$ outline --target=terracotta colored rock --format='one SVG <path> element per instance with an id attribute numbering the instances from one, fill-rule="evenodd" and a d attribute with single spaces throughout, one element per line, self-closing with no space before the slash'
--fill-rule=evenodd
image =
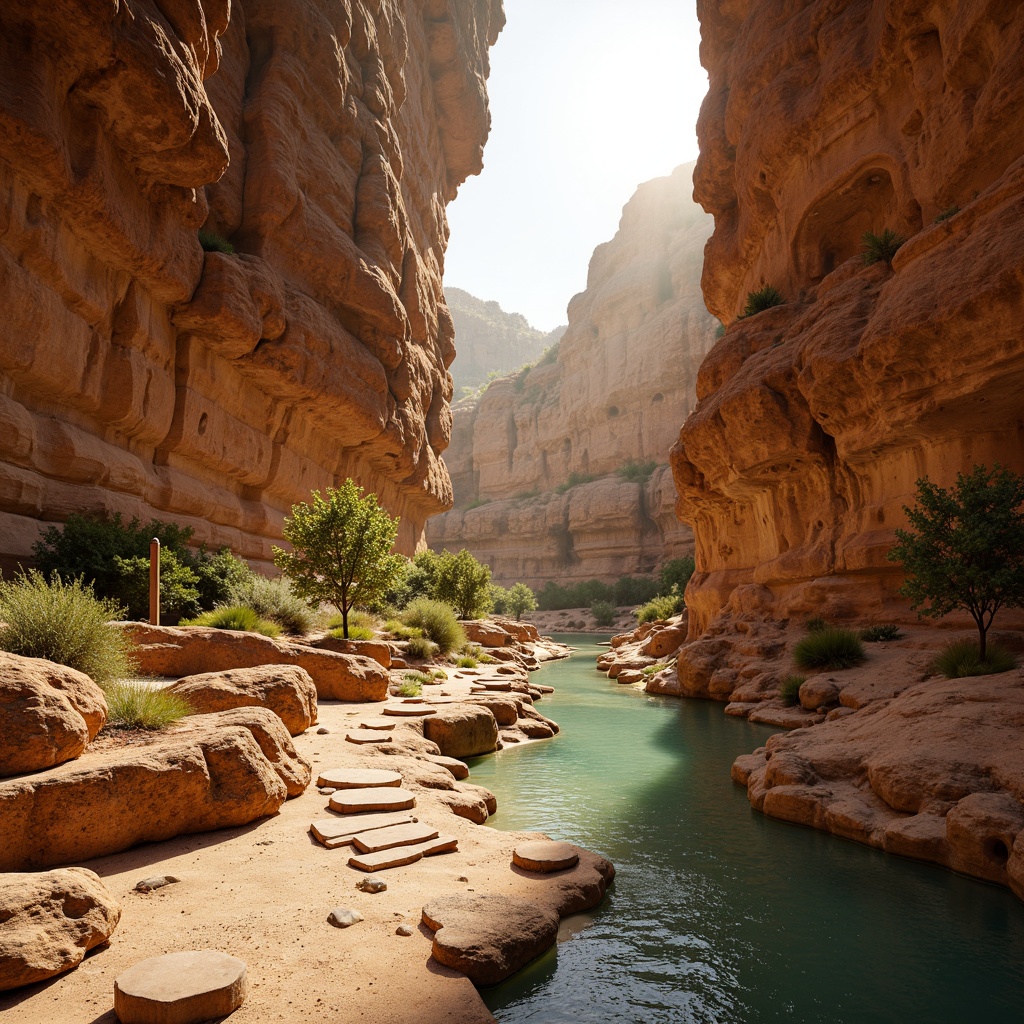
<path id="1" fill-rule="evenodd" d="M 510 634 L 506 629 L 491 620 L 484 619 L 464 621 L 461 623 L 468 640 L 486 648 L 503 648 L 510 642 Z"/>
<path id="2" fill-rule="evenodd" d="M 388 705 L 382 710 L 382 715 L 400 718 L 412 718 L 432 715 L 436 713 L 436 709 L 424 703 L 418 702 L 396 705 Z"/>
<path id="3" fill-rule="evenodd" d="M 461 780 L 467 778 L 470 773 L 468 766 L 462 760 L 448 756 L 442 755 L 424 754 L 424 759 L 445 769 L 451 776 L 457 780 Z"/>
<path id="4" fill-rule="evenodd" d="M 350 844 L 356 835 L 379 829 L 416 822 L 417 818 L 411 812 L 400 811 L 398 812 L 376 813 L 320 819 L 311 823 L 310 831 L 320 843 L 330 849 Z"/>
<path id="5" fill-rule="evenodd" d="M 0 755 L 0 776 L 10 776 L 51 767 L 79 756 L 107 720 L 107 706 L 103 690 L 84 673 L 40 659 L 26 658 L 0 651 Z"/>
<path id="6" fill-rule="evenodd" d="M 467 703 L 475 704 L 488 709 L 494 717 L 499 726 L 514 725 L 519 717 L 520 702 L 510 697 L 506 698 L 495 696 L 486 696 L 482 694 L 467 698 Z"/>
<path id="7" fill-rule="evenodd" d="M 218 673 L 235 669 L 284 664 L 300 666 L 312 677 L 319 699 L 354 701 L 382 701 L 386 699 L 390 675 L 378 663 L 368 658 L 322 650 L 289 640 L 270 638 L 254 633 L 198 627 L 156 627 L 145 624 L 128 623 L 123 626 L 137 645 L 135 655 L 143 674 L 181 677 L 197 674 Z"/>
<path id="8" fill-rule="evenodd" d="M 44 872 L 0 874 L 0 991 L 38 982 L 76 967 L 89 950 L 106 942 L 117 927 L 122 909 L 95 872 L 80 866 Z"/>
<path id="9" fill-rule="evenodd" d="M 392 664 L 391 646 L 384 641 L 374 640 L 346 640 L 328 636 L 313 643 L 316 648 L 347 654 L 358 655 L 372 659 L 385 668 L 390 668 Z"/>
<path id="10" fill-rule="evenodd" d="M 442 794 L 441 802 L 445 805 L 455 814 L 479 825 L 486 823 L 490 813 L 488 807 L 488 803 L 482 794 L 471 791 L 463 791 L 456 789 Z"/>
<path id="11" fill-rule="evenodd" d="M 0 782 L 0 818 L 4 823 L 4 841 L 0 846 L 0 871 L 24 871 L 116 853 L 141 842 L 155 842 L 176 836 L 245 824 L 276 812 L 289 795 L 301 793 L 310 780 L 310 767 L 299 757 L 281 720 L 270 709 L 253 707 L 188 718 L 178 728 L 146 745 L 105 753 L 89 753 L 79 762 L 56 767 L 43 774 Z"/>
<path id="12" fill-rule="evenodd" d="M 114 1010 L 122 1024 L 194 1024 L 229 1015 L 245 1001 L 249 987 L 246 965 L 241 959 L 213 950 L 198 950 L 167 953 L 140 962 L 118 976 L 114 983 Z"/>
<path id="13" fill-rule="evenodd" d="M 172 684 L 168 689 L 188 701 L 196 713 L 215 712 L 243 706 L 267 706 L 279 716 L 291 735 L 298 735 L 317 722 L 317 691 L 309 674 L 303 668 L 292 665 L 265 665 L 251 668 L 245 668 L 187 676 Z"/>
<path id="14" fill-rule="evenodd" d="M 346 734 L 346 741 L 357 745 L 380 744 L 390 744 L 393 739 L 391 733 L 386 731 L 367 728 L 348 731 Z"/>
<path id="15" fill-rule="evenodd" d="M 369 769 L 340 768 L 323 770 L 318 777 L 316 785 L 331 787 L 337 790 L 342 790 L 381 787 L 400 787 L 402 780 L 402 773 L 383 769 Z"/>
<path id="16" fill-rule="evenodd" d="M 513 864 L 526 870 L 542 873 L 549 873 L 574 867 L 579 861 L 579 850 L 571 844 L 547 840 L 536 840 L 516 845 L 513 851 Z"/>
<path id="17" fill-rule="evenodd" d="M 493 615 L 492 620 L 519 642 L 526 643 L 538 641 L 540 637 L 537 627 L 531 623 Z"/>
<path id="18" fill-rule="evenodd" d="M 643 655 L 654 658 L 664 658 L 674 653 L 687 638 L 687 625 L 685 620 L 680 624 L 663 627 L 654 632 L 640 645 L 639 652 Z"/>
<path id="19" fill-rule="evenodd" d="M 821 677 L 812 677 L 801 684 L 799 691 L 799 700 L 802 707 L 807 710 L 814 711 L 833 706 L 839 703 L 840 695 L 840 687 L 834 679 Z"/>
<path id="20" fill-rule="evenodd" d="M 524 900 L 500 895 L 460 894 L 435 899 L 423 907 L 422 922 L 435 932 L 432 948 L 432 957 L 443 965 L 465 974 L 477 985 L 495 984 L 511 976 L 554 944 L 557 936 L 559 916 L 556 910 Z"/>
<path id="21" fill-rule="evenodd" d="M 418 844 L 393 848 L 370 853 L 355 853 L 348 859 L 349 866 L 365 871 L 371 872 L 414 863 L 424 857 L 455 851 L 458 847 L 457 837 L 441 834 L 435 838 Z"/>
<path id="22" fill-rule="evenodd" d="M 399 811 L 414 807 L 416 803 L 415 795 L 405 789 L 388 787 L 346 790 L 333 794 L 329 802 L 331 809 L 343 814 L 358 813 L 370 811 Z"/>
<path id="23" fill-rule="evenodd" d="M 463 703 L 440 708 L 438 713 L 423 721 L 423 735 L 437 745 L 443 755 L 458 758 L 475 756 L 494 751 L 498 737 L 498 727 L 494 717 L 487 708 Z"/>
<path id="24" fill-rule="evenodd" d="M 372 853 L 397 847 L 417 845 L 437 838 L 439 833 L 436 828 L 419 822 L 394 825 L 358 833 L 353 838 L 353 844 L 358 853 Z"/>

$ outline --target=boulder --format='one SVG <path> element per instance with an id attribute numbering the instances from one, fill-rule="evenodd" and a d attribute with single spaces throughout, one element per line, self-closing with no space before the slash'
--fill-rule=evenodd
<path id="1" fill-rule="evenodd" d="M 135 655 L 143 674 L 179 677 L 270 665 L 291 664 L 305 669 L 312 678 L 319 698 L 358 702 L 383 701 L 387 698 L 389 674 L 379 663 L 367 657 L 324 650 L 290 640 L 270 638 L 254 633 L 198 627 L 160 627 L 139 623 L 123 623 L 123 627 L 137 645 Z"/>
<path id="2" fill-rule="evenodd" d="M 372 659 L 385 668 L 390 668 L 392 664 L 392 653 L 390 645 L 386 642 L 381 640 L 347 640 L 328 636 L 315 641 L 311 644 L 314 648 L 352 655 L 359 655 Z"/>
<path id="3" fill-rule="evenodd" d="M 575 868 L 579 861 L 579 849 L 570 843 L 546 840 L 535 840 L 518 844 L 513 851 L 513 865 L 532 872 L 547 873 Z"/>
<path id="4" fill-rule="evenodd" d="M 505 647 L 511 642 L 512 638 L 507 630 L 491 620 L 468 620 L 461 623 L 467 638 L 470 642 L 478 644 L 483 647 L 492 649 Z"/>
<path id="5" fill-rule="evenodd" d="M 291 735 L 298 735 L 317 722 L 317 692 L 309 673 L 303 668 L 293 665 L 267 665 L 250 668 L 238 669 L 187 676 L 167 688 L 188 701 L 196 713 L 209 713 L 247 706 L 267 707 L 278 715 Z"/>
<path id="6" fill-rule="evenodd" d="M 811 711 L 827 708 L 838 704 L 840 699 L 840 688 L 836 682 L 830 678 L 817 676 L 806 680 L 799 688 L 799 703 L 805 709 Z"/>
<path id="7" fill-rule="evenodd" d="M 494 751 L 498 740 L 498 725 L 489 708 L 463 703 L 438 708 L 437 713 L 429 718 L 423 720 L 423 733 L 426 738 L 437 744 L 441 754 L 455 758 L 470 757 Z"/>
<path id="8" fill-rule="evenodd" d="M 486 708 L 492 713 L 499 726 L 513 725 L 519 717 L 520 702 L 510 697 L 493 696 L 481 694 L 467 698 L 467 702 Z"/>
<path id="9" fill-rule="evenodd" d="M 685 622 L 677 625 L 669 625 L 658 629 L 649 636 L 641 645 L 639 649 L 640 654 L 654 658 L 662 658 L 673 654 L 687 639 L 687 626 Z"/>
<path id="10" fill-rule="evenodd" d="M 49 768 L 80 756 L 106 721 L 107 709 L 105 696 L 101 688 L 82 672 L 41 659 L 27 658 L 0 651 L 0 745 L 0 776 L 10 776 Z"/>
<path id="11" fill-rule="evenodd" d="M 527 643 L 539 641 L 540 637 L 537 627 L 531 623 L 503 617 L 496 617 L 491 620 L 506 631 L 517 641 L 521 643 Z"/>
<path id="12" fill-rule="evenodd" d="M 122 909 L 95 872 L 79 866 L 37 873 L 15 873 L 0 875 L 0 991 L 38 982 L 76 967 L 89 950 L 106 942 L 117 927 Z"/>
<path id="13" fill-rule="evenodd" d="M 298 755 L 279 717 L 267 708 L 248 707 L 193 717 L 148 745 L 89 755 L 84 763 L 62 765 L 38 775 L 0 782 L 0 819 L 4 824 L 0 856 L 0 871 L 24 871 L 116 853 L 142 842 L 155 842 L 181 835 L 243 825 L 276 812 L 288 796 L 301 793 L 311 778 L 310 766 Z"/>

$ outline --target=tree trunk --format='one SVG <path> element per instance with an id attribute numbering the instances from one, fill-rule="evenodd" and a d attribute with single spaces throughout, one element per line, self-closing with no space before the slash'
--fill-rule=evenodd
<path id="1" fill-rule="evenodd" d="M 979 637 L 979 653 L 980 661 L 984 662 L 986 660 L 987 652 L 987 628 L 982 621 L 978 621 Z"/>
<path id="2" fill-rule="evenodd" d="M 344 604 L 342 608 L 343 628 L 343 636 L 347 641 L 349 638 L 348 615 L 348 606 Z"/>

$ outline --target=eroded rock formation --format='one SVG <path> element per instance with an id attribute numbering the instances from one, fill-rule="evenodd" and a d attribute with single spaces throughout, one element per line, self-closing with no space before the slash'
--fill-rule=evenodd
<path id="1" fill-rule="evenodd" d="M 945 486 L 972 464 L 1000 462 L 1024 470 L 1024 341 L 1024 140 L 1019 127 L 1024 95 L 1024 10 L 1013 4 L 844 1 L 807 3 L 783 22 L 768 5 L 699 5 L 710 87 L 698 128 L 702 150 L 695 174 L 695 197 L 716 217 L 702 278 L 707 307 L 731 325 L 700 368 L 697 407 L 683 427 L 672 458 L 681 518 L 695 526 L 698 570 L 688 590 L 691 637 L 703 633 L 737 587 L 757 584 L 765 615 L 913 618 L 895 592 L 902 573 L 885 558 L 921 475 Z M 858 255 L 864 231 L 895 230 L 909 239 L 891 262 L 865 266 Z M 781 289 L 788 303 L 737 323 L 748 292 L 766 283 Z"/>
<path id="2" fill-rule="evenodd" d="M 693 409 L 696 368 L 713 342 L 715 322 L 706 312 L 698 289 L 702 251 L 711 224 L 690 199 L 692 165 L 683 165 L 670 176 L 643 184 L 625 207 L 617 236 L 596 249 L 589 268 L 588 288 L 569 303 L 569 325 L 554 358 L 545 360 L 527 373 L 493 382 L 477 403 L 455 407 L 452 443 L 445 456 L 453 480 L 457 508 L 428 525 L 428 543 L 437 549 L 466 547 L 490 564 L 498 581 L 524 581 L 532 585 L 574 577 L 615 579 L 626 573 L 650 572 L 660 561 L 692 550 L 692 535 L 674 516 L 675 495 L 665 461 L 679 424 Z M 629 462 L 649 461 L 660 464 L 647 482 L 628 482 L 616 473 Z"/>
<path id="3" fill-rule="evenodd" d="M 348 475 L 374 490 L 402 520 L 400 544 L 410 551 L 427 517 L 451 505 L 450 482 L 439 456 L 449 441 L 453 329 L 441 290 L 447 203 L 466 176 L 479 171 L 488 122 L 485 88 L 488 53 L 505 19 L 500 0 L 390 0 L 368 5 L 349 0 L 200 0 L 45 4 L 11 0 L 0 14 L 0 555 L 24 559 L 44 522 L 87 508 L 169 518 L 194 527 L 196 539 L 265 562 L 290 504 Z M 203 227 L 232 241 L 237 253 L 204 252 L 196 234 Z"/>

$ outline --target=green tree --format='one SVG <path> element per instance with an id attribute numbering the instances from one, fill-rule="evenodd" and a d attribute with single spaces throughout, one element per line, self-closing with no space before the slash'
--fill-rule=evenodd
<path id="1" fill-rule="evenodd" d="M 391 553 L 399 522 L 380 507 L 374 494 L 366 494 L 349 478 L 340 487 L 327 489 L 326 498 L 318 491 L 313 492 L 311 502 L 292 505 L 291 517 L 285 519 L 283 533 L 294 549 L 290 552 L 274 547 L 274 562 L 289 579 L 295 594 L 312 602 L 329 602 L 341 613 L 344 638 L 348 636 L 348 614 L 354 606 L 371 604 L 400 578 L 405 562 L 402 557 Z"/>
<path id="2" fill-rule="evenodd" d="M 917 500 L 914 508 L 904 508 L 911 530 L 896 529 L 898 543 L 890 550 L 889 559 L 903 564 L 907 577 L 900 590 L 920 616 L 939 617 L 958 609 L 968 610 L 979 630 L 979 657 L 985 661 L 987 631 L 1000 607 L 1024 607 L 1024 478 L 996 463 L 992 470 L 977 464 L 968 475 L 958 474 L 955 484 L 946 490 L 924 478 L 917 481 Z"/>
<path id="3" fill-rule="evenodd" d="M 537 606 L 537 600 L 532 590 L 523 583 L 517 583 L 507 591 L 506 606 L 509 613 L 514 614 L 517 621 L 521 619 L 523 613 L 535 610 Z"/>
<path id="4" fill-rule="evenodd" d="M 437 557 L 431 596 L 435 599 L 448 603 L 458 611 L 460 618 L 467 619 L 478 618 L 487 613 L 491 606 L 490 589 L 491 571 L 489 567 L 475 559 L 468 550 L 463 549 L 456 554 L 446 551 Z"/>

